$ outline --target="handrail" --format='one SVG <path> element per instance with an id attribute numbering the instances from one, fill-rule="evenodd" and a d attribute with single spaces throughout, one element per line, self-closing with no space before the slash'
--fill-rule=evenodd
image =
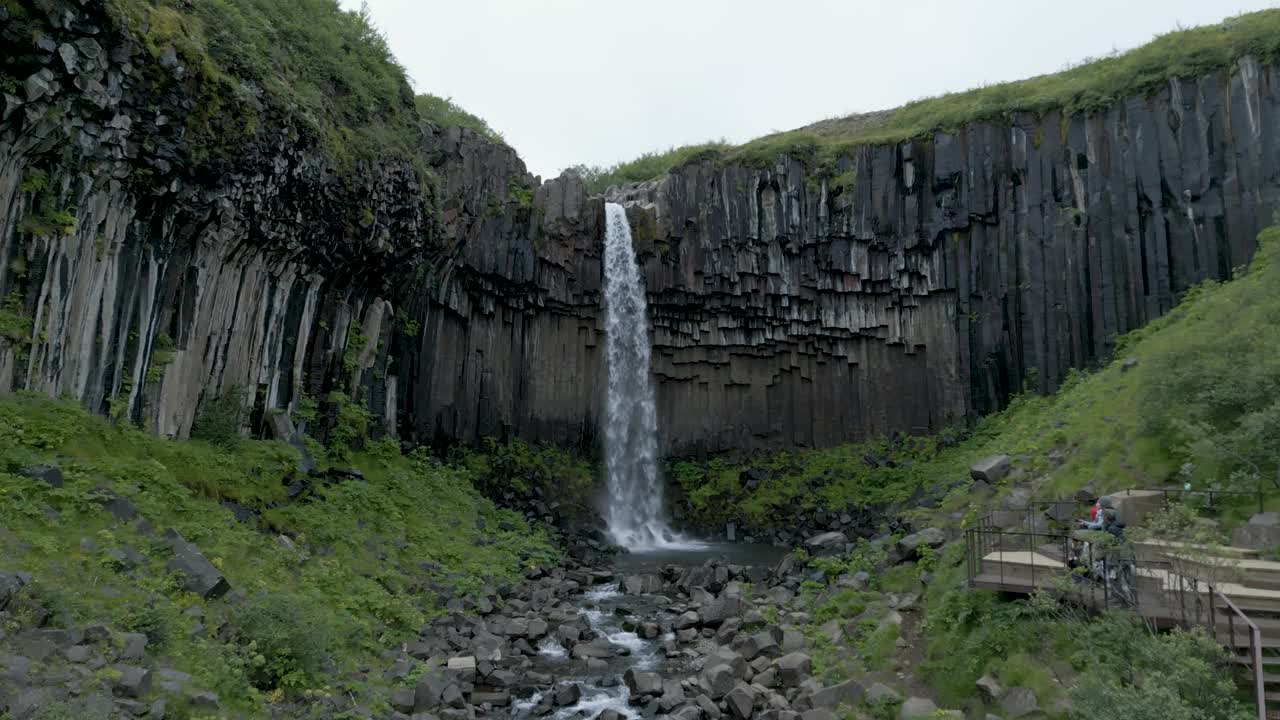
<path id="1" fill-rule="evenodd" d="M 1259 720 L 1267 720 L 1265 686 L 1262 658 L 1262 642 L 1260 629 L 1231 599 L 1224 594 L 1213 583 L 1206 583 L 1211 593 L 1210 597 L 1211 601 L 1215 598 L 1220 599 L 1233 614 L 1229 619 L 1228 627 L 1230 647 L 1234 647 L 1235 638 L 1234 625 L 1234 618 L 1238 617 L 1247 624 L 1250 634 L 1250 660 L 1252 665 L 1256 705 Z M 1215 640 L 1217 635 L 1217 625 L 1216 616 L 1211 610 L 1211 618 Z"/>
<path id="2" fill-rule="evenodd" d="M 1168 593 L 1177 593 L 1177 606 L 1181 612 L 1181 624 L 1188 627 L 1199 624 L 1203 607 L 1199 586 L 1202 581 L 1208 589 L 1208 610 L 1209 628 L 1216 643 L 1218 637 L 1219 601 L 1227 617 L 1229 640 L 1226 644 L 1229 648 L 1235 648 L 1237 618 L 1247 627 L 1249 635 L 1249 664 L 1252 669 L 1258 720 L 1267 720 L 1265 681 L 1262 657 L 1262 634 L 1258 625 L 1212 582 L 1179 572 L 1170 574 L 1177 578 L 1176 586 L 1165 586 L 1166 597 L 1172 601 Z M 968 585 L 973 588 L 977 576 L 982 574 L 984 560 L 991 551 L 1007 552 L 1003 538 L 1012 535 L 1013 547 L 1021 546 L 1020 538 L 1026 537 L 1026 547 L 1030 554 L 1031 587 L 1036 588 L 1035 537 L 1063 542 L 1064 557 L 1070 558 L 1071 530 L 1042 532 L 1022 530 L 1008 530 L 994 526 L 988 516 L 978 519 L 977 525 L 965 530 L 968 555 Z M 1102 608 L 1110 608 L 1112 604 L 1109 556 L 1105 552 L 1101 559 L 1103 566 Z M 1131 604 L 1136 611 L 1141 594 L 1135 584 L 1131 589 L 1133 596 L 1130 600 L 1117 593 L 1117 605 Z M 1194 619 L 1188 617 L 1186 590 L 1189 582 L 1194 596 Z M 1097 587 L 1090 582 L 1087 602 L 1097 609 Z M 1127 562 L 1134 570 L 1133 579 L 1137 578 L 1138 557 L 1134 556 Z M 1004 562 L 999 562 L 1000 585 L 1005 586 Z M 1081 603 L 1086 601 L 1083 590 L 1078 588 L 1073 593 Z M 1218 491 L 1199 491 L 1223 494 L 1246 495 L 1253 493 Z M 1089 544 L 1089 568 L 1094 566 L 1093 547 Z M 1124 572 L 1125 563 L 1121 561 L 1120 568 Z M 1171 601 L 1167 608 L 1175 610 Z"/>

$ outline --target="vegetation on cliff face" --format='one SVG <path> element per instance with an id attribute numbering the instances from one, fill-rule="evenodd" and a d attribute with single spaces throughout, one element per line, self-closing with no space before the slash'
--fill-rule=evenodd
<path id="1" fill-rule="evenodd" d="M 1268 10 L 1232 17 L 1219 24 L 1175 31 L 1155 38 L 1152 42 L 1127 52 L 1084 62 L 1065 71 L 915 101 L 891 110 L 831 119 L 790 131 L 771 134 L 735 147 L 719 143 L 674 148 L 665 152 L 648 153 L 632 161 L 584 170 L 591 189 L 599 192 L 612 185 L 657 179 L 674 167 L 708 158 L 755 167 L 770 167 L 783 153 L 807 162 L 816 169 L 834 174 L 835 159 L 850 155 L 858 145 L 890 144 L 916 138 L 927 138 L 937 131 L 953 132 L 970 123 L 987 121 L 1008 122 L 1015 114 L 1061 112 L 1064 116 L 1095 112 L 1122 98 L 1155 92 L 1171 78 L 1189 79 L 1232 66 L 1245 55 L 1267 62 L 1280 54 L 1280 10 Z"/>
<path id="2" fill-rule="evenodd" d="M 226 709 L 263 717 L 267 702 L 305 702 L 342 690 L 352 670 L 374 661 L 387 646 L 415 639 L 425 620 L 441 612 L 444 599 L 517 579 L 523 566 L 552 564 L 558 557 L 543 533 L 477 495 L 467 470 L 442 465 L 420 453 L 402 458 L 394 442 L 372 443 L 350 459 L 362 475 L 323 486 L 317 478 L 309 490 L 291 500 L 284 482 L 299 482 L 297 451 L 279 442 L 241 441 L 231 450 L 200 441 L 173 442 L 92 416 L 73 404 L 20 394 L 0 399 L 0 551 L 8 569 L 31 572 L 37 602 L 55 612 L 54 626 L 102 625 L 147 633 L 150 653 L 170 658 L 174 668 L 191 673 L 202 688 L 218 693 Z M 170 553 L 160 533 L 173 527 L 225 574 L 233 592 L 224 599 L 207 602 L 182 588 L 164 566 Z M 117 520 L 101 506 L 111 492 L 127 499 L 151 528 Z M 61 488 L 22 474 L 22 469 L 42 465 L 59 466 L 66 478 Z M 137 568 L 119 559 L 125 547 L 139 554 Z M 248 519 L 239 523 L 222 503 L 235 503 Z M 311 444 L 325 467 L 324 448 Z"/>
<path id="3" fill-rule="evenodd" d="M 422 120 L 433 125 L 444 128 L 459 127 L 471 130 L 496 143 L 505 144 L 505 139 L 483 119 L 467 111 L 449 99 L 430 94 L 420 94 L 414 99 L 417 111 Z"/>
<path id="4" fill-rule="evenodd" d="M 198 99 L 188 127 L 196 133 L 191 146 L 200 156 L 228 155 L 249 141 L 265 124 L 282 122 L 294 132 L 315 137 L 340 166 L 349 166 L 352 162 L 393 156 L 412 148 L 417 136 L 413 96 L 403 71 L 365 12 L 342 11 L 336 0 L 299 0 L 283 3 L 272 0 L 210 0 L 194 3 L 172 0 L 107 0 L 107 11 L 145 48 L 155 62 L 151 68 L 155 83 L 168 82 L 166 67 L 179 64 L 188 71 L 183 79 Z"/>

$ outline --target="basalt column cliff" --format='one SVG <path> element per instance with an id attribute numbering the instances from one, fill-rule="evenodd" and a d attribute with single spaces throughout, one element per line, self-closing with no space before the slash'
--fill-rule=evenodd
<path id="1" fill-rule="evenodd" d="M 322 136 L 269 111 L 230 148 L 197 146 L 211 113 L 180 54 L 117 21 L 96 3 L 51 2 L 2 5 L 5 48 L 0 158 L 0 389 L 73 396 L 95 411 L 127 417 L 165 435 L 185 436 L 212 400 L 233 392 L 252 410 L 245 424 L 260 431 L 273 410 L 320 406 L 321 420 L 349 398 L 370 411 L 377 427 L 415 442 L 475 441 L 488 435 L 593 445 L 602 401 L 603 315 L 599 304 L 605 197 L 589 194 L 573 174 L 538 185 L 511 149 L 466 130 L 421 126 L 403 156 L 337 163 Z M 1116 336 L 1168 311 L 1190 284 L 1227 275 L 1252 255 L 1254 237 L 1280 202 L 1280 77 L 1274 67 L 1245 58 L 1230 69 L 1182 80 L 1090 115 L 1018 117 L 902 144 L 858 147 L 821 178 L 799 154 L 751 167 L 707 161 L 678 168 L 658 182 L 609 190 L 608 199 L 626 204 L 650 302 L 661 443 L 666 453 L 834 443 L 883 432 L 935 429 L 993 409 L 1028 382 L 1041 392 L 1112 351 Z"/>
<path id="2" fill-rule="evenodd" d="M 654 314 L 655 370 L 659 376 L 659 423 L 669 449 L 830 444 L 872 433 L 937 429 L 974 413 L 992 411 L 1026 384 L 1041 392 L 1054 390 L 1069 372 L 1111 355 L 1117 337 L 1167 312 L 1189 286 L 1208 278 L 1224 278 L 1253 255 L 1255 234 L 1269 223 L 1280 199 L 1280 74 L 1246 58 L 1235 71 L 1171 82 L 1157 94 L 1129 99 L 1095 115 L 1020 117 L 1007 124 L 977 124 L 924 141 L 861 148 L 840 162 L 836 181 L 816 180 L 797 159 L 764 170 L 696 164 L 679 169 L 655 185 L 613 192 L 631 201 Z"/>

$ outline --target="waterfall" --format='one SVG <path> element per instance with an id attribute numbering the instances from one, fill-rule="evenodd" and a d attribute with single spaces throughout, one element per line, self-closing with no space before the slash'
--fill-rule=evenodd
<path id="1" fill-rule="evenodd" d="M 609 530 L 615 542 L 632 550 L 647 550 L 688 546 L 687 542 L 673 532 L 663 518 L 663 490 L 658 464 L 656 409 L 655 394 L 650 374 L 650 349 L 646 299 L 632 245 L 631 234 L 624 207 L 609 202 L 606 206 L 606 230 L 604 260 L 604 300 L 606 315 L 605 346 L 608 378 L 605 438 L 606 467 L 609 496 L 606 516 Z"/>

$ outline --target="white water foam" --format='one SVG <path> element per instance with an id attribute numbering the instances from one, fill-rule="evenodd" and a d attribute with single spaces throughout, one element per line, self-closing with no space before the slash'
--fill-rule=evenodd
<path id="1" fill-rule="evenodd" d="M 703 546 L 680 536 L 669 527 L 663 516 L 663 490 L 658 463 L 656 403 L 650 368 L 651 352 L 646 298 L 631 239 L 631 232 L 624 208 L 615 202 L 606 204 L 606 230 L 604 260 L 604 301 L 606 313 L 605 345 L 608 375 L 605 438 L 606 469 L 610 496 L 606 517 L 609 531 L 615 542 L 635 553 L 662 549 L 696 549 Z"/>

